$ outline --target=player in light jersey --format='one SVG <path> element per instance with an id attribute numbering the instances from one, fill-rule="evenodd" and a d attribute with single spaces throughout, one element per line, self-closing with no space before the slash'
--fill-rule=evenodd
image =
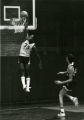
<path id="1" fill-rule="evenodd" d="M 60 72 L 57 74 L 66 74 L 68 76 L 68 80 L 63 81 L 57 80 L 55 80 L 55 84 L 63 86 L 62 87 L 62 88 L 59 93 L 59 97 L 60 109 L 60 114 L 59 112 L 58 117 L 64 117 L 65 116 L 65 112 L 63 104 L 63 99 L 64 95 L 68 97 L 75 105 L 76 106 L 78 106 L 78 98 L 77 97 L 73 97 L 73 96 L 67 94 L 67 92 L 73 91 L 71 90 L 75 87 L 77 80 L 76 82 L 76 78 L 75 80 L 74 78 L 77 72 L 77 70 L 74 66 L 74 56 L 71 54 L 70 54 L 66 57 L 66 61 L 68 64 L 67 70 L 64 72 Z"/>
<path id="2" fill-rule="evenodd" d="M 28 92 L 30 92 L 30 87 L 31 89 L 30 84 L 30 57 L 32 49 L 35 49 L 36 53 L 37 51 L 35 45 L 35 43 L 31 43 L 30 45 L 30 41 L 33 37 L 33 35 L 29 36 L 27 34 L 26 40 L 23 42 L 22 42 L 19 55 L 19 61 L 21 73 L 21 80 L 24 91 L 25 90 Z M 41 67 L 41 62 L 40 57 L 37 52 L 37 55 L 40 61 L 40 65 Z"/>

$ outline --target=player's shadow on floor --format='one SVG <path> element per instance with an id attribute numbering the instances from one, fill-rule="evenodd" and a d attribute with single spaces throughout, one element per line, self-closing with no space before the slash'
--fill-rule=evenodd
<path id="1" fill-rule="evenodd" d="M 66 118 L 64 117 L 56 117 L 55 115 L 55 117 L 47 119 L 44 120 L 66 120 Z"/>

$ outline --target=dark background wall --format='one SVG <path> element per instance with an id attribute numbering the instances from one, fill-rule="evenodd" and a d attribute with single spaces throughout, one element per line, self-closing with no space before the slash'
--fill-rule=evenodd
<path id="1" fill-rule="evenodd" d="M 84 1 L 74 0 L 36 0 L 36 15 L 38 19 L 38 26 L 37 30 L 33 31 L 30 31 L 30 34 L 34 34 L 35 35 L 34 40 L 38 49 L 40 55 L 42 60 L 43 66 L 43 70 L 40 70 L 38 66 L 38 60 L 35 54 L 36 53 L 32 53 L 31 62 L 31 84 L 32 88 L 30 94 L 26 93 L 22 90 L 22 87 L 19 75 L 19 67 L 17 62 L 18 60 L 18 55 L 21 42 L 21 40 L 20 35 L 14 35 L 12 31 L 5 30 L 1 31 L 1 103 L 2 105 L 17 104 L 24 103 L 22 104 L 32 103 L 53 102 L 58 102 L 58 95 L 59 87 L 54 85 L 54 80 L 60 78 L 56 74 L 58 71 L 66 69 L 65 56 L 67 53 L 71 52 L 75 54 L 77 63 L 78 70 L 78 74 L 77 78 L 79 83 L 78 83 L 76 88 L 74 89 L 73 94 L 78 96 L 80 101 L 84 101 L 84 95 L 82 91 L 84 90 L 83 86 L 84 82 L 83 80 L 84 76 L 83 74 L 84 62 L 84 27 Z M 3 0 L 2 3 L 2 8 L 4 4 L 5 5 L 19 5 L 19 1 L 20 2 L 21 8 L 27 10 L 27 8 L 30 2 L 30 0 L 25 1 L 21 0 L 14 0 L 13 2 L 8 0 Z M 64 78 L 63 75 L 60 79 Z M 3 20 L 2 18 L 2 22 L 3 24 Z M 3 14 L 2 17 L 3 19 Z"/>

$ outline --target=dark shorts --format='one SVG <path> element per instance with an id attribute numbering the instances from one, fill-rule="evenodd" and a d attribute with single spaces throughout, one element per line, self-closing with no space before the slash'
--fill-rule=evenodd
<path id="1" fill-rule="evenodd" d="M 29 57 L 19 56 L 19 63 L 28 64 L 29 62 Z"/>

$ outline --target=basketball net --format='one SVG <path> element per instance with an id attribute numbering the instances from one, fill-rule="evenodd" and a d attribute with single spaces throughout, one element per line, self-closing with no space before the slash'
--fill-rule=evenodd
<path id="1" fill-rule="evenodd" d="M 22 17 L 24 18 L 20 18 L 20 20 L 18 20 L 14 18 L 12 18 L 10 22 L 13 27 L 14 25 L 14 33 L 19 33 L 23 32 L 24 28 L 25 28 L 26 18 Z"/>

